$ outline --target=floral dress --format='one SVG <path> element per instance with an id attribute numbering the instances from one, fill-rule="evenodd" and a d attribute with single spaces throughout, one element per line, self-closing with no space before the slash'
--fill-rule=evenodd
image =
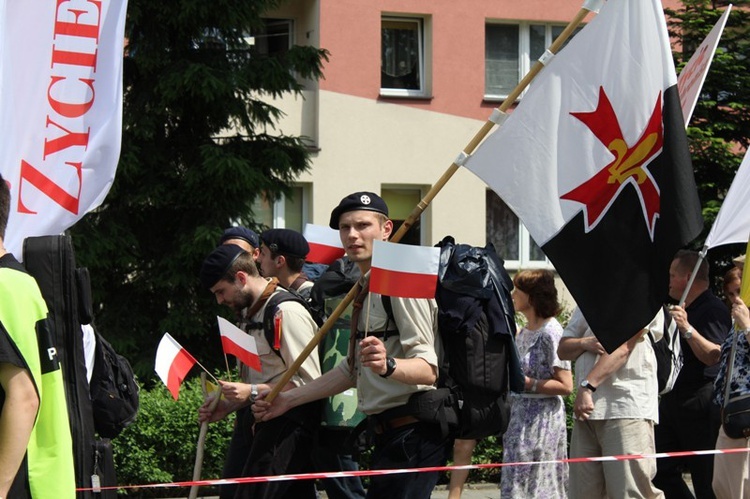
<path id="1" fill-rule="evenodd" d="M 567 455 L 567 441 L 565 408 L 562 396 L 549 396 L 523 393 L 512 395 L 509 427 L 503 437 L 503 459 L 504 463 L 521 462 L 533 462 L 564 459 Z M 501 498 L 567 498 L 568 466 L 564 463 L 548 464 L 507 466 L 502 468 Z M 521 359 L 521 366 L 526 376 L 537 379 L 551 379 L 555 368 L 571 370 L 570 361 L 561 361 L 557 356 L 557 348 L 564 329 L 555 318 L 551 318 L 538 330 L 522 329 L 516 339 Z"/>

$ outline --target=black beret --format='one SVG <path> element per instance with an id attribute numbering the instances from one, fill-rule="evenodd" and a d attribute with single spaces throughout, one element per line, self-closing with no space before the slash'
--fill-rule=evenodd
<path id="1" fill-rule="evenodd" d="M 270 229 L 263 232 L 260 237 L 261 241 L 274 253 L 299 258 L 305 258 L 309 252 L 309 246 L 307 241 L 301 233 L 290 229 L 278 229 Z"/>
<path id="2" fill-rule="evenodd" d="M 337 207 L 332 211 L 329 225 L 333 230 L 338 230 L 339 226 L 339 217 L 346 212 L 362 210 L 377 212 L 382 214 L 388 217 L 388 208 L 384 200 L 376 194 L 371 192 L 357 192 L 344 197 Z"/>
<path id="3" fill-rule="evenodd" d="M 222 245 L 225 241 L 233 239 L 240 239 L 246 241 L 255 248 L 259 248 L 259 239 L 257 233 L 252 230 L 241 226 L 235 227 L 227 228 L 223 233 L 219 241 L 218 245 Z"/>
<path id="4" fill-rule="evenodd" d="M 219 246 L 210 253 L 203 262 L 200 272 L 200 279 L 203 286 L 208 289 L 212 287 L 223 278 L 230 267 L 240 255 L 247 252 L 237 245 L 231 244 L 228 244 Z"/>

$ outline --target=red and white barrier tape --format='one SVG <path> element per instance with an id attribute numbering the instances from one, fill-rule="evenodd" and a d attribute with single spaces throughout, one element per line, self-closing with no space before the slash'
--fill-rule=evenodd
<path id="1" fill-rule="evenodd" d="M 500 468 L 508 466 L 571 463 L 621 461 L 642 459 L 661 458 L 670 458 L 722 454 L 746 453 L 750 452 L 750 448 L 720 449 L 670 452 L 647 454 L 636 454 L 593 457 L 568 458 L 555 460 L 481 464 L 457 466 L 446 466 L 405 469 L 393 469 L 308 473 L 280 475 L 204 480 L 138 485 L 103 486 L 95 490 L 106 490 L 156 488 L 177 488 L 197 486 L 203 487 L 289 480 L 309 480 L 358 476 L 370 476 L 408 473 Z M 93 491 L 93 488 L 80 488 L 76 491 Z"/>

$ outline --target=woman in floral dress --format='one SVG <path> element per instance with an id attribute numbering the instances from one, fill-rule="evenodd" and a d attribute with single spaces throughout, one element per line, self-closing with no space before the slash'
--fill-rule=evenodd
<path id="1" fill-rule="evenodd" d="M 558 460 L 567 457 L 567 442 L 565 408 L 562 397 L 571 393 L 573 386 L 570 361 L 560 361 L 556 353 L 563 329 L 555 317 L 560 310 L 553 274 L 547 270 L 526 270 L 518 273 L 514 279 L 513 299 L 516 311 L 521 312 L 528 321 L 518 334 L 516 340 L 525 377 L 525 393 L 512 395 L 509 427 L 503 437 L 503 459 L 504 463 Z M 567 497 L 568 467 L 563 463 L 506 466 L 502 468 L 501 498 L 563 498 Z"/>

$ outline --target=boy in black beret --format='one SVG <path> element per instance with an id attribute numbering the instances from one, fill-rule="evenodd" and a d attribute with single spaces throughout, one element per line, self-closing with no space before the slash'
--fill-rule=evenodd
<path id="1" fill-rule="evenodd" d="M 232 227 L 226 229 L 219 240 L 217 246 L 231 244 L 237 245 L 251 254 L 254 260 L 258 260 L 260 246 L 259 237 L 256 232 L 248 228 L 240 226 Z"/>
<path id="2" fill-rule="evenodd" d="M 449 454 L 451 439 L 441 432 L 439 423 L 416 418 L 418 402 L 435 389 L 438 371 L 436 322 L 437 306 L 434 299 L 423 299 L 391 297 L 392 316 L 386 312 L 380 295 L 369 292 L 367 285 L 355 301 L 352 323 L 357 332 L 349 346 L 349 358 L 310 384 L 279 394 L 270 404 L 260 397 L 252 407 L 257 421 L 266 421 L 281 415 L 302 403 L 339 393 L 356 386 L 360 410 L 369 416 L 375 439 L 371 469 L 413 468 L 443 466 Z M 376 193 L 358 192 L 345 197 L 331 213 L 330 226 L 338 231 L 348 259 L 357 264 L 363 276 L 370 271 L 374 240 L 388 241 L 393 229 L 393 222 L 388 219 L 388 206 Z M 412 499 L 428 499 L 438 479 L 438 472 L 372 476 L 367 496 Z"/>
<path id="3" fill-rule="evenodd" d="M 288 289 L 292 289 L 300 293 L 303 297 L 308 298 L 313 284 L 302 271 L 306 256 L 309 252 L 309 245 L 303 235 L 291 229 L 278 228 L 264 231 L 260 237 L 261 243 L 259 256 L 257 260 L 262 275 L 266 277 L 276 277 L 281 285 Z"/>

